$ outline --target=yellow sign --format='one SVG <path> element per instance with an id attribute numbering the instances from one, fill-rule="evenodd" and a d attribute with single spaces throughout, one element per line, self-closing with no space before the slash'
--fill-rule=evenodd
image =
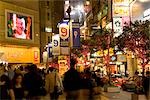
<path id="1" fill-rule="evenodd" d="M 0 46 L 0 52 L 2 52 L 5 54 L 0 58 L 2 59 L 9 63 L 39 63 L 40 61 L 40 57 L 39 48 L 35 47 L 31 48 L 20 47 L 16 47 L 10 46 L 12 47 L 6 47 Z"/>
<path id="2" fill-rule="evenodd" d="M 115 16 L 129 16 L 129 7 L 123 6 L 114 6 L 113 15 L 113 16 L 117 17 Z"/>

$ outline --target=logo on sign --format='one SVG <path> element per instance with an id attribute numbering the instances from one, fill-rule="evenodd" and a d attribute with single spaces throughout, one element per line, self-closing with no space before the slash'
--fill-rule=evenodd
<path id="1" fill-rule="evenodd" d="M 62 23 L 61 25 L 60 23 L 59 30 L 60 38 L 64 40 L 69 38 L 69 27 L 67 23 Z"/>

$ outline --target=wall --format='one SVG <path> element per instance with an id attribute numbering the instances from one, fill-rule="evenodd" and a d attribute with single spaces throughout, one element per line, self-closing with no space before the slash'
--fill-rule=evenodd
<path id="1" fill-rule="evenodd" d="M 38 46 L 38 48 L 40 44 L 39 41 L 40 32 L 39 27 L 40 23 L 39 25 L 39 11 L 38 6 L 39 8 L 38 1 L 39 0 L 35 0 L 27 2 L 27 0 L 21 0 L 23 1 L 15 0 L 1 0 L 0 3 L 0 44 L 8 45 L 6 44 L 13 45 L 18 45 L 33 46 Z M 5 12 L 6 8 L 7 10 L 11 10 L 15 12 L 26 14 L 33 16 L 33 35 L 34 33 L 33 37 L 33 40 L 29 40 L 13 39 L 9 39 L 5 38 Z M 34 5 L 34 6 L 31 5 L 35 4 Z M 5 1 L 7 2 L 2 2 Z M 27 8 L 24 8 L 25 7 Z"/>

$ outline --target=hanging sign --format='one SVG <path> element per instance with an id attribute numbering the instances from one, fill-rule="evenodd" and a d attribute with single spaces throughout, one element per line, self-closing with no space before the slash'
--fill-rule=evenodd
<path id="1" fill-rule="evenodd" d="M 60 39 L 59 34 L 52 36 L 52 54 L 55 55 L 60 55 Z"/>

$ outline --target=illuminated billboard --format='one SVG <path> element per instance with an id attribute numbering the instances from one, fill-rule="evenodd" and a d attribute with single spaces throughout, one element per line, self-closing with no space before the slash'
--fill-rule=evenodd
<path id="1" fill-rule="evenodd" d="M 6 35 L 8 39 L 8 37 L 10 38 L 23 39 L 32 40 L 33 31 L 32 27 L 33 17 L 31 17 L 31 15 L 20 14 L 20 13 L 15 12 L 7 10 L 6 10 L 5 14 L 6 18 L 6 24 L 5 22 L 6 26 Z"/>

